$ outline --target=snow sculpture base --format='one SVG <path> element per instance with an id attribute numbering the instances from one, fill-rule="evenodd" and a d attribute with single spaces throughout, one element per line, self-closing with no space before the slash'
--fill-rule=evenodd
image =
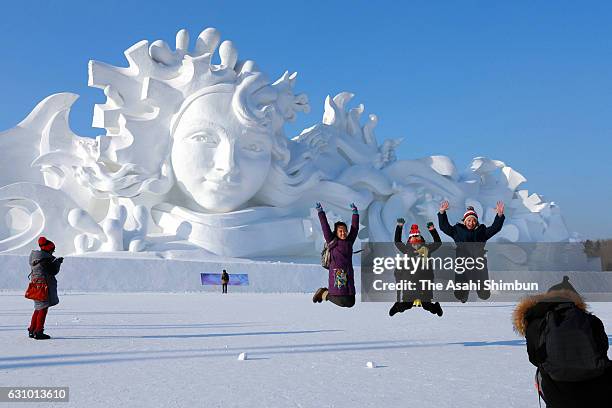
<path id="1" fill-rule="evenodd" d="M 213 257 L 208 260 L 164 259 L 148 253 L 135 254 L 116 253 L 99 253 L 67 257 L 58 278 L 60 291 L 127 292 L 165 292 L 204 291 L 221 292 L 221 286 L 202 286 L 200 277 L 201 273 L 220 273 L 224 268 L 231 274 L 248 274 L 249 286 L 229 286 L 229 292 L 310 292 L 327 285 L 327 272 L 318 264 L 309 264 L 263 261 L 254 261 L 232 258 Z M 29 271 L 28 256 L 20 255 L 0 255 L 1 270 L 0 275 L 0 290 L 7 289 L 19 290 L 26 287 Z"/>
<path id="2" fill-rule="evenodd" d="M 171 259 L 181 251 L 160 253 L 166 258 L 159 257 L 159 253 L 129 253 L 121 252 L 99 253 L 67 257 L 58 276 L 59 291 L 100 292 L 221 292 L 221 286 L 204 286 L 201 282 L 200 273 L 220 274 L 224 268 L 231 274 L 248 274 L 249 286 L 230 286 L 229 291 L 233 293 L 249 292 L 266 293 L 312 293 L 319 287 L 327 286 L 327 271 L 312 259 L 292 262 L 253 260 L 212 256 L 194 256 L 187 258 Z M 593 270 L 577 272 L 517 271 L 507 272 L 490 271 L 490 279 L 538 281 L 543 291 L 560 281 L 560 274 L 569 274 L 573 285 L 582 291 L 587 301 L 608 301 L 612 292 L 612 275 Z M 29 272 L 28 255 L 0 255 L 0 290 L 25 290 Z M 361 292 L 360 267 L 355 264 L 356 291 Z M 509 301 L 493 293 L 489 301 Z"/>

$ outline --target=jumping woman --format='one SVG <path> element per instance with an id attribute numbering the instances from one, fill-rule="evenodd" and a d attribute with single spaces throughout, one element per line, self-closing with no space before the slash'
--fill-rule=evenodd
<path id="1" fill-rule="evenodd" d="M 329 301 L 341 307 L 352 307 L 355 303 L 354 271 L 352 261 L 353 249 L 353 245 L 357 237 L 359 226 L 359 215 L 358 210 L 355 204 L 351 204 L 352 214 L 351 227 L 349 232 L 346 224 L 340 221 L 335 223 L 333 232 L 331 230 L 321 203 L 316 203 L 316 207 L 321 225 L 322 230 L 329 253 L 329 262 L 328 267 L 329 271 L 328 288 L 319 288 L 315 293 L 313 297 L 313 302 L 318 303 L 325 301 Z"/>

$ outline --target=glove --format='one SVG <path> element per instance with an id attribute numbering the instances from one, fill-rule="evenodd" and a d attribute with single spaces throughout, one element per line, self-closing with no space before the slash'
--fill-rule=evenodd
<path id="1" fill-rule="evenodd" d="M 320 202 L 317 202 L 315 207 L 318 212 L 322 212 L 323 210 L 323 208 Z"/>
<path id="2" fill-rule="evenodd" d="M 352 209 L 352 213 L 354 214 L 358 214 L 358 210 L 355 204 L 351 202 L 350 207 Z"/>
<path id="3" fill-rule="evenodd" d="M 65 260 L 64 259 L 63 257 L 60 257 L 56 259 L 61 263 Z"/>
<path id="4" fill-rule="evenodd" d="M 428 222 L 427 224 L 427 228 L 430 230 L 434 230 L 435 228 L 435 224 L 434 226 L 433 222 Z"/>
<path id="5" fill-rule="evenodd" d="M 398 218 L 397 220 L 397 224 L 404 225 L 405 223 L 405 219 L 403 218 Z"/>

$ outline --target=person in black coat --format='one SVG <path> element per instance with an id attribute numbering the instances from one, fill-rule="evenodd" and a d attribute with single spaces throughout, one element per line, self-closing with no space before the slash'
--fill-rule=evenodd
<path id="1" fill-rule="evenodd" d="M 222 286 L 222 292 L 223 294 L 227 294 L 227 288 L 229 281 L 229 275 L 225 269 L 222 272 L 221 278 Z"/>
<path id="2" fill-rule="evenodd" d="M 542 340 L 544 324 L 548 313 L 556 310 L 562 305 L 573 305 L 580 310 L 586 312 L 587 307 L 583 299 L 574 289 L 565 276 L 563 282 L 554 286 L 546 293 L 525 298 L 517 306 L 513 314 L 513 325 L 516 332 L 525 337 L 529 361 L 538 368 L 536 372 L 536 389 L 545 402 L 548 408 L 605 408 L 612 407 L 612 365 L 607 356 L 609 341 L 601 320 L 594 315 L 587 312 L 587 316 L 591 330 L 591 343 L 599 356 L 603 366 L 607 365 L 603 374 L 591 379 L 579 381 L 556 381 L 542 367 L 547 358 L 546 348 L 542 346 Z M 583 355 L 578 349 L 570 353 L 576 356 Z"/>
<path id="3" fill-rule="evenodd" d="M 422 290 L 420 280 L 434 281 L 434 273 L 428 264 L 421 264 L 415 271 L 405 270 L 401 268 L 397 268 L 394 273 L 396 282 L 408 281 L 415 283 L 417 290 L 411 291 L 397 290 L 397 300 L 389 311 L 389 315 L 394 316 L 397 312 L 401 313 L 411 308 L 416 304 L 420 304 L 423 308 L 433 314 L 442 316 L 443 312 L 439 302 L 432 302 L 433 298 L 433 290 Z M 417 224 L 412 224 L 408 239 L 406 243 L 402 243 L 402 232 L 405 221 L 403 218 L 399 218 L 396 225 L 394 241 L 396 246 L 399 251 L 411 257 L 421 257 L 425 259 L 434 252 L 441 246 L 441 239 L 433 223 L 428 223 L 428 229 L 434 241 L 433 243 L 426 244 L 424 239 L 420 232 Z"/>
<path id="4" fill-rule="evenodd" d="M 484 268 L 478 269 L 477 267 L 467 268 L 464 273 L 455 273 L 455 284 L 463 284 L 471 282 L 480 282 L 480 288 L 477 292 L 479 298 L 485 300 L 490 297 L 490 291 L 484 288 L 483 280 L 489 280 L 488 269 L 486 265 L 485 250 L 484 248 L 487 241 L 501 230 L 505 219 L 504 212 L 504 202 L 498 201 L 496 207 L 496 215 L 493 224 L 488 227 L 479 223 L 478 216 L 473 207 L 468 207 L 462 219 L 462 223 L 458 223 L 453 226 L 450 224 L 446 212 L 449 207 L 448 201 L 442 201 L 438 215 L 439 227 L 446 234 L 452 238 L 457 245 L 456 252 L 456 258 L 484 258 Z M 469 296 L 469 290 L 458 289 L 454 291 L 455 297 L 462 302 L 466 302 Z"/>

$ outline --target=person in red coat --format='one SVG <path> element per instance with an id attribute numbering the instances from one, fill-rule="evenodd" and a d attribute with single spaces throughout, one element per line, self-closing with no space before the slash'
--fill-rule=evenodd
<path id="1" fill-rule="evenodd" d="M 48 298 L 43 301 L 34 300 L 34 311 L 28 331 L 29 337 L 38 340 L 46 340 L 50 338 L 44 331 L 44 326 L 48 310 L 48 308 L 57 305 L 59 301 L 56 276 L 59 272 L 63 259 L 62 257 L 57 258 L 53 256 L 55 249 L 55 244 L 43 236 L 38 239 L 39 251 L 33 250 L 28 261 L 31 267 L 31 273 L 30 275 L 32 280 L 44 280 L 48 288 Z"/>

